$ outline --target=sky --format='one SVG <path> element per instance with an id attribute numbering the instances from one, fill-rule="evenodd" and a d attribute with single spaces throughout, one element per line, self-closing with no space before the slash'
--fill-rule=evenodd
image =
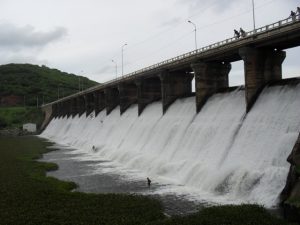
<path id="1" fill-rule="evenodd" d="M 194 26 L 186 21 L 191 20 L 197 27 L 197 44 L 198 48 L 229 38 L 233 36 L 233 30 L 241 27 L 246 31 L 253 30 L 252 0 L 153 0 L 149 1 L 143 0 L 52 0 L 0 0 L 0 64 L 15 63 L 28 63 L 47 66 L 67 72 L 85 76 L 98 82 L 104 82 L 122 75 L 121 62 L 123 49 L 123 75 L 193 50 L 195 46 Z M 254 0 L 256 28 L 287 18 L 291 10 L 295 10 L 300 4 L 300 0 Z M 287 56 L 283 66 L 283 77 L 289 77 L 300 76 L 300 65 L 298 61 L 300 54 L 300 47 L 287 50 Z M 239 61 L 232 64 L 232 70 L 229 75 L 230 85 L 244 84 L 243 71 L 243 62 Z"/>

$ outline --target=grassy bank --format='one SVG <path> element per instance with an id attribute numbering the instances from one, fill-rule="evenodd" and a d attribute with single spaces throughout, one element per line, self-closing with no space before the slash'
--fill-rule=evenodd
<path id="1" fill-rule="evenodd" d="M 99 195 L 69 192 L 70 188 L 74 187 L 73 183 L 57 181 L 57 179 L 45 177 L 45 171 L 57 167 L 53 164 L 35 162 L 32 160 L 39 157 L 41 153 L 46 151 L 45 144 L 36 138 L 28 137 L 0 139 L 0 224 L 8 225 L 29 224 L 37 225 L 41 224 L 45 225 L 49 224 L 70 225 L 84 224 L 88 225 L 99 224 L 144 224 L 150 221 L 158 220 L 163 218 L 160 203 L 149 198 L 143 197 L 109 194 L 111 195 Z"/>
<path id="2" fill-rule="evenodd" d="M 115 194 L 89 194 L 72 192 L 68 191 L 74 187 L 74 183 L 60 181 L 54 178 L 45 177 L 46 170 L 52 170 L 57 168 L 56 164 L 38 162 L 34 161 L 47 151 L 45 143 L 34 137 L 19 137 L 15 138 L 0 138 L 0 224 L 11 225 L 29 224 L 36 225 L 41 224 L 46 225 L 50 224 L 69 225 L 84 225 L 109 224 L 119 225 L 126 224 L 130 225 L 141 224 L 157 224 L 161 225 L 165 224 L 212 225 L 259 225 L 257 224 L 284 225 L 289 223 L 273 217 L 268 214 L 265 209 L 254 205 L 214 207 L 205 209 L 199 213 L 185 217 L 179 217 L 167 218 L 163 216 L 161 204 L 157 201 L 146 197 Z"/>
<path id="3" fill-rule="evenodd" d="M 23 124 L 29 122 L 36 123 L 39 127 L 43 121 L 44 116 L 42 111 L 39 109 L 35 107 L 0 107 L 0 129 L 11 128 L 17 128 L 22 127 Z"/>

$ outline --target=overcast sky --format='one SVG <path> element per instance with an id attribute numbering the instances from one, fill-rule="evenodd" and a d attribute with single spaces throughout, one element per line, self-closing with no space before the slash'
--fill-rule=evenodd
<path id="1" fill-rule="evenodd" d="M 242 27 L 245 31 L 253 29 L 252 10 L 252 0 L 153 0 L 149 1 L 143 0 L 84 0 L 0 0 L 0 64 L 15 63 L 29 63 L 43 65 L 70 73 L 81 74 L 99 82 L 103 82 L 116 77 L 114 61 L 118 64 L 118 76 L 121 76 L 121 49 L 125 43 L 129 44 L 124 47 L 124 74 L 126 74 L 161 61 L 193 50 L 195 46 L 193 31 L 194 27 L 186 21 L 190 20 L 197 25 L 197 43 L 199 48 L 233 36 L 233 30 Z M 291 10 L 295 10 L 300 4 L 300 0 L 255 0 L 256 28 L 288 17 Z M 299 76 L 300 67 L 299 63 L 300 51 L 299 47 L 287 51 L 287 56 L 283 68 L 284 77 Z M 230 85 L 243 83 L 243 69 L 241 61 L 233 64 L 233 68 L 230 74 Z"/>

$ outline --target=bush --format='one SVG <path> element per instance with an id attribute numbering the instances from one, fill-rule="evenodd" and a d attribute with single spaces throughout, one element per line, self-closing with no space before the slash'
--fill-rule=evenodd
<path id="1" fill-rule="evenodd" d="M 0 128 L 6 128 L 7 127 L 7 123 L 5 119 L 2 117 L 0 117 Z"/>

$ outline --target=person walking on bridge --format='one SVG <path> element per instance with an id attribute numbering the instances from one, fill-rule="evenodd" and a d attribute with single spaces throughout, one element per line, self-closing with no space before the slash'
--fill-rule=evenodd
<path id="1" fill-rule="evenodd" d="M 241 27 L 240 30 L 241 37 L 246 37 L 246 33 Z"/>
<path id="2" fill-rule="evenodd" d="M 300 20 L 300 7 L 297 7 L 296 13 L 298 16 L 298 20 Z"/>
<path id="3" fill-rule="evenodd" d="M 291 11 L 290 17 L 292 18 L 293 22 L 296 20 L 296 13 L 293 11 Z"/>
<path id="4" fill-rule="evenodd" d="M 236 39 L 240 38 L 240 34 L 235 28 L 234 30 L 234 35 Z"/>

